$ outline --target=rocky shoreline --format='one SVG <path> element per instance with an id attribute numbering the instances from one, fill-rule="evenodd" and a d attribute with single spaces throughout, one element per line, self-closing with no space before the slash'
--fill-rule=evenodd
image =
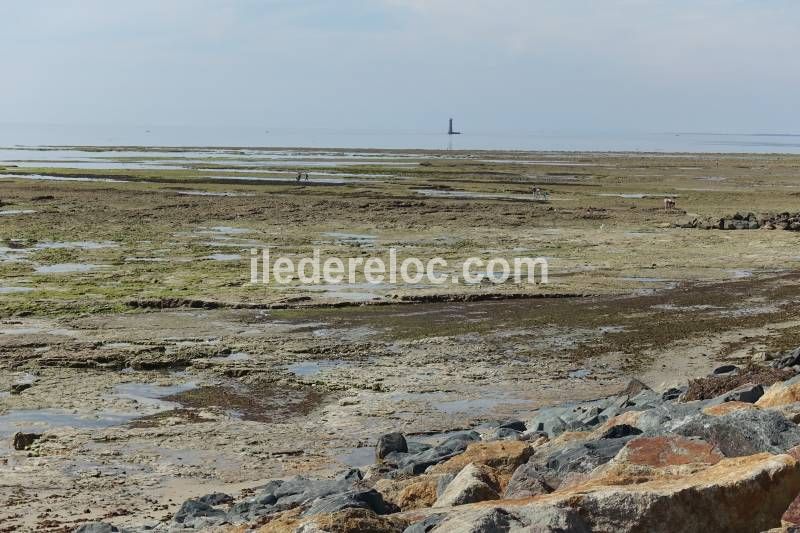
<path id="1" fill-rule="evenodd" d="M 677 223 L 675 227 L 686 228 L 732 230 L 752 230 L 756 229 L 775 230 L 800 231 L 800 213 L 785 212 L 777 214 L 764 214 L 758 215 L 750 213 L 737 213 L 731 216 L 719 218 L 696 218 L 683 222 Z"/>
<path id="2" fill-rule="evenodd" d="M 216 492 L 185 501 L 170 520 L 133 529 L 119 528 L 109 523 L 88 523 L 76 528 L 75 532 L 153 531 L 372 532 L 401 533 L 562 531 L 575 532 L 604 531 L 792 531 L 800 524 L 800 350 L 755 358 L 761 361 L 746 367 L 727 365 L 682 387 L 656 391 L 634 378 L 619 395 L 539 409 L 532 419 L 496 421 L 469 430 L 440 435 L 427 444 L 398 433 L 383 434 L 375 446 L 376 463 L 366 468 L 346 470 L 333 479 L 290 478 L 273 480 L 238 497 Z"/>

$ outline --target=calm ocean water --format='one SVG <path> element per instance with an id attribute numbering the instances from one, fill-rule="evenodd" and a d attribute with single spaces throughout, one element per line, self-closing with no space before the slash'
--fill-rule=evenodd
<path id="1" fill-rule="evenodd" d="M 665 133 L 607 132 L 588 133 L 494 132 L 464 131 L 463 135 L 449 136 L 442 132 L 366 130 L 286 129 L 185 127 L 144 126 L 140 127 L 12 125 L 0 125 L 0 146 L 83 145 L 191 146 L 303 147 L 330 148 L 466 149 L 470 150 L 493 149 L 545 151 L 594 151 L 800 153 L 800 135 L 782 134 Z"/>

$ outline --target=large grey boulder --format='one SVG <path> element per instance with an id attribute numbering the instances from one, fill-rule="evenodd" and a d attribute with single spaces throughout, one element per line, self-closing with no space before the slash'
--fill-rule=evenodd
<path id="1" fill-rule="evenodd" d="M 311 516 L 321 514 L 331 514 L 349 508 L 359 508 L 368 509 L 378 514 L 385 514 L 391 510 L 384 500 L 381 494 L 374 490 L 354 490 L 339 494 L 333 494 L 316 500 L 311 505 L 303 514 L 303 516 Z"/>
<path id="2" fill-rule="evenodd" d="M 403 434 L 399 432 L 394 432 L 392 433 L 385 434 L 380 437 L 376 446 L 376 456 L 378 460 L 381 460 L 392 452 L 407 453 L 408 451 L 408 446 L 405 438 Z"/>
<path id="3" fill-rule="evenodd" d="M 553 488 L 546 482 L 544 473 L 540 467 L 533 463 L 525 463 L 516 469 L 508 483 L 504 495 L 504 499 L 525 498 L 543 494 L 547 494 L 553 491 Z"/>
<path id="4" fill-rule="evenodd" d="M 227 514 L 227 519 L 231 522 L 247 522 L 268 514 L 288 510 L 303 505 L 312 505 L 316 501 L 330 496 L 350 493 L 361 479 L 358 469 L 341 473 L 336 479 L 312 479 L 301 476 L 294 477 L 288 480 L 273 480 L 261 488 L 260 492 L 250 499 L 237 503 L 231 507 Z M 334 506 L 334 502 L 328 501 L 327 504 Z"/>
<path id="5" fill-rule="evenodd" d="M 695 401 L 682 403 L 666 402 L 656 407 L 642 411 L 633 425 L 644 432 L 645 434 L 654 435 L 664 434 L 669 432 L 675 427 L 695 417 L 700 413 L 702 409 L 708 405 L 709 401 Z"/>
<path id="6" fill-rule="evenodd" d="M 401 474 L 422 474 L 428 467 L 438 464 L 464 452 L 469 444 L 480 440 L 480 435 L 474 430 L 453 435 L 439 445 L 414 454 L 405 454 L 398 452 L 391 453 L 384 458 L 384 463 L 393 464 Z"/>
<path id="7" fill-rule="evenodd" d="M 189 499 L 184 502 L 173 517 L 173 522 L 188 528 L 201 528 L 219 525 L 227 522 L 227 513 L 221 509 L 217 509 L 210 504 L 196 499 Z"/>
<path id="8" fill-rule="evenodd" d="M 710 400 L 708 406 L 721 404 L 734 401 L 748 403 L 755 403 L 764 393 L 764 387 L 759 384 L 754 384 L 750 383 L 739 387 L 733 390 L 729 391 Z"/>
<path id="9" fill-rule="evenodd" d="M 563 446 L 554 450 L 549 450 L 543 454 L 538 454 L 530 461 L 542 471 L 544 479 L 549 486 L 557 488 L 568 475 L 574 473 L 587 473 L 613 459 L 626 443 L 636 437 L 628 436 L 628 437 L 609 439 L 600 439 L 584 441 L 570 442 Z"/>
<path id="10" fill-rule="evenodd" d="M 710 416 L 701 414 L 675 428 L 675 434 L 699 437 L 718 448 L 727 457 L 747 456 L 763 452 L 778 454 L 784 453 L 800 443 L 800 428 L 778 412 L 769 410 L 739 410 L 720 416 Z"/>

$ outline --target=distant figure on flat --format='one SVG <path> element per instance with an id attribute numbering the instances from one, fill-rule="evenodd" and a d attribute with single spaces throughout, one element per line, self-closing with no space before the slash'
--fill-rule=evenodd
<path id="1" fill-rule="evenodd" d="M 675 199 L 671 197 L 668 197 L 664 199 L 664 207 L 665 211 L 669 212 L 675 209 L 676 203 Z"/>
<path id="2" fill-rule="evenodd" d="M 306 181 L 310 180 L 309 179 L 309 175 L 307 171 L 304 175 L 305 182 Z"/>
<path id="3" fill-rule="evenodd" d="M 549 197 L 549 193 L 545 190 L 538 187 L 533 187 L 532 191 L 534 200 L 541 200 L 548 201 Z"/>
<path id="4" fill-rule="evenodd" d="M 301 174 L 303 173 L 298 171 L 296 179 L 297 182 L 300 182 L 303 175 Z"/>

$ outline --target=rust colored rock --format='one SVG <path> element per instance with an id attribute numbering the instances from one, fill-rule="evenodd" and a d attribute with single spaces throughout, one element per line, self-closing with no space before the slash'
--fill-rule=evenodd
<path id="1" fill-rule="evenodd" d="M 647 437 L 637 438 L 629 442 L 625 446 L 613 460 L 617 464 L 623 463 L 635 465 L 642 465 L 659 468 L 669 466 L 697 464 L 713 465 L 725 458 L 718 449 L 704 441 L 673 435 L 669 436 Z"/>
<path id="2" fill-rule="evenodd" d="M 393 533 L 402 533 L 408 525 L 408 521 L 392 516 L 380 516 L 368 509 L 346 509 L 332 514 L 315 517 L 313 524 L 317 529 L 310 528 L 306 531 L 321 531 L 341 533 L 359 533 L 370 532 Z"/>
<path id="3" fill-rule="evenodd" d="M 704 413 L 710 416 L 721 416 L 735 411 L 744 410 L 754 410 L 759 408 L 755 405 L 751 403 L 732 401 L 710 406 L 703 409 L 703 413 Z"/>
<path id="4" fill-rule="evenodd" d="M 493 441 L 471 443 L 463 453 L 430 469 L 430 473 L 457 473 L 468 464 L 472 463 L 489 466 L 502 474 L 511 475 L 516 468 L 529 460 L 535 449 L 529 443 L 521 441 Z"/>
<path id="5" fill-rule="evenodd" d="M 488 510 L 496 510 L 514 518 L 514 524 L 531 529 L 534 525 L 547 532 L 556 522 L 562 530 L 667 533 L 705 533 L 720 531 L 728 533 L 744 533 L 767 530 L 781 525 L 781 517 L 800 491 L 800 464 L 789 455 L 772 455 L 764 453 L 744 457 L 726 458 L 713 465 L 699 465 L 659 468 L 636 466 L 609 471 L 573 488 L 520 500 L 496 500 L 458 507 L 431 509 L 428 513 L 446 513 L 439 527 L 444 531 L 470 531 L 466 526 L 476 522 Z M 551 516 L 554 509 L 571 512 L 572 516 L 560 517 Z"/>
<path id="6" fill-rule="evenodd" d="M 402 510 L 417 509 L 419 508 L 430 507 L 434 504 L 437 498 L 437 488 L 438 476 L 422 476 L 426 478 L 408 485 L 400 491 L 394 503 Z"/>
<path id="7" fill-rule="evenodd" d="M 756 406 L 763 408 L 776 407 L 791 404 L 796 402 L 800 402 L 800 382 L 796 383 L 777 383 L 768 388 L 762 397 L 756 402 Z"/>

